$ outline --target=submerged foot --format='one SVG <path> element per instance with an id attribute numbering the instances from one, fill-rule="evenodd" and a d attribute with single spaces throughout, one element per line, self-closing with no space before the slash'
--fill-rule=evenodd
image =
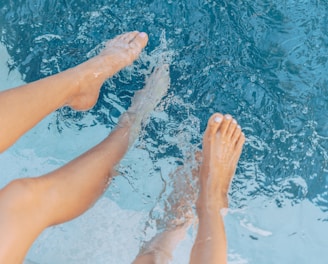
<path id="1" fill-rule="evenodd" d="M 145 125 L 147 121 L 150 114 L 158 104 L 162 98 L 166 95 L 167 91 L 170 86 L 169 65 L 165 64 L 156 68 L 146 81 L 145 87 L 141 90 L 137 91 L 132 99 L 132 103 L 127 111 L 122 117 L 120 123 L 128 121 L 125 120 L 130 120 L 131 125 L 130 142 L 130 146 L 138 136 L 142 125 Z"/>
<path id="2" fill-rule="evenodd" d="M 109 41 L 105 44 L 105 48 L 98 55 L 73 69 L 76 79 L 78 86 L 76 90 L 66 104 L 76 110 L 87 110 L 94 106 L 98 98 L 101 85 L 106 79 L 112 76 L 123 68 L 133 63 L 134 60 L 137 59 L 142 50 L 146 45 L 148 41 L 148 37 L 146 33 L 139 33 L 138 30 L 120 35 Z"/>
<path id="3" fill-rule="evenodd" d="M 201 209 L 204 208 L 217 210 L 228 207 L 227 195 L 230 184 L 235 172 L 242 150 L 243 145 L 245 141 L 245 137 L 236 121 L 229 115 L 214 114 L 209 120 L 203 139 L 203 160 L 200 171 L 200 194 L 197 203 L 197 209 Z"/>
<path id="4" fill-rule="evenodd" d="M 178 244 L 183 240 L 186 235 L 187 230 L 191 224 L 191 218 L 189 220 L 182 224 L 168 230 L 165 230 L 154 237 L 143 246 L 133 264 L 156 263 L 161 263 L 163 264 L 168 263 L 172 260 L 173 253 Z"/>

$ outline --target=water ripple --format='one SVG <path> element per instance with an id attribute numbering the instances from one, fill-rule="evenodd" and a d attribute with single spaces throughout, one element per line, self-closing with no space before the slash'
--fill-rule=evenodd
<path id="1" fill-rule="evenodd" d="M 277 206 L 281 206 L 286 202 L 308 199 L 324 210 L 328 208 L 327 188 L 328 134 L 327 54 L 328 48 L 327 3 L 323 1 L 283 1 L 279 2 L 242 0 L 226 1 L 137 1 L 112 1 L 110 6 L 104 1 L 69 1 L 65 0 L 13 1 L 6 0 L 0 3 L 0 41 L 6 45 L 12 59 L 8 62 L 10 67 L 19 69 L 27 82 L 56 73 L 74 65 L 97 53 L 103 41 L 125 31 L 136 29 L 149 32 L 150 43 L 136 64 L 122 72 L 104 85 L 98 104 L 90 112 L 95 118 L 95 123 L 85 123 L 84 115 L 65 109 L 58 112 L 58 129 L 73 123 L 81 128 L 98 124 L 114 127 L 119 115 L 128 107 L 134 91 L 142 87 L 144 79 L 158 61 L 167 60 L 171 66 L 171 91 L 160 107 L 167 117 L 154 117 L 145 129 L 141 141 L 151 154 L 151 158 L 156 161 L 173 157 L 180 161 L 191 151 L 187 146 L 192 144 L 198 147 L 209 116 L 216 111 L 233 114 L 244 129 L 247 139 L 236 178 L 233 183 L 232 194 L 237 197 L 232 204 L 237 207 L 246 205 L 248 200 L 261 196 L 275 199 Z"/>

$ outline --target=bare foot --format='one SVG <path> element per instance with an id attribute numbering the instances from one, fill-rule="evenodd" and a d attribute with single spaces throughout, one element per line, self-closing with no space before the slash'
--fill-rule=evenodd
<path id="1" fill-rule="evenodd" d="M 122 119 L 130 119 L 133 123 L 131 128 L 130 139 L 130 146 L 138 136 L 142 125 L 146 125 L 146 123 L 150 114 L 154 109 L 160 101 L 166 94 L 170 86 L 169 65 L 165 64 L 157 67 L 149 77 L 146 81 L 145 87 L 141 90 L 137 91 L 132 99 L 132 103 L 128 110 L 122 117 Z"/>
<path id="2" fill-rule="evenodd" d="M 168 230 L 164 230 L 164 231 L 158 234 L 145 244 L 132 264 L 158 263 L 165 264 L 170 262 L 172 258 L 172 254 L 177 246 L 184 238 L 188 229 L 192 223 L 192 219 L 189 219 L 183 223 Z"/>
<path id="3" fill-rule="evenodd" d="M 160 232 L 144 245 L 133 264 L 158 263 L 164 264 L 169 263 L 172 258 L 172 254 L 177 246 L 184 238 L 188 229 L 194 220 L 195 217 L 192 210 L 192 205 L 195 201 L 194 197 L 195 191 L 190 185 L 190 180 L 187 174 L 189 171 L 184 170 L 183 167 L 179 167 L 171 176 L 173 183 L 173 189 L 166 200 L 168 202 L 164 206 L 165 211 L 164 216 L 156 220 L 157 231 Z"/>
<path id="4" fill-rule="evenodd" d="M 106 79 L 112 76 L 123 68 L 133 63 L 134 60 L 137 59 L 142 50 L 146 45 L 148 41 L 148 37 L 146 33 L 139 33 L 138 30 L 120 35 L 113 39 L 108 41 L 105 45 L 105 47 L 100 53 L 100 54 L 89 60 L 79 65 L 71 70 L 73 79 L 75 78 L 78 83 L 78 88 L 68 100 L 67 105 L 76 110 L 86 110 L 92 108 L 97 101 L 99 94 L 100 87 Z"/>
<path id="5" fill-rule="evenodd" d="M 98 57 L 104 59 L 104 66 L 103 70 L 106 74 L 108 78 L 113 75 L 123 68 L 127 66 L 132 64 L 139 56 L 142 50 L 146 45 L 148 41 L 148 37 L 146 33 L 142 32 L 135 31 L 120 35 L 113 39 L 108 41 L 105 45 L 105 48 L 101 52 Z"/>
<path id="6" fill-rule="evenodd" d="M 213 115 L 208 121 L 208 125 L 203 138 L 203 162 L 200 171 L 200 192 L 197 204 L 197 210 L 205 209 L 218 211 L 217 210 L 228 207 L 228 202 L 227 195 L 230 184 L 235 172 L 245 139 L 245 137 L 236 121 L 229 115 L 224 116 L 218 113 Z"/>

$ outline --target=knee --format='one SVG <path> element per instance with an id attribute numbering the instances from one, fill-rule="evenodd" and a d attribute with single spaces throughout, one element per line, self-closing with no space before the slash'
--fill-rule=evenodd
<path id="1" fill-rule="evenodd" d="M 32 242 L 46 227 L 43 215 L 39 213 L 38 197 L 34 193 L 35 186 L 34 179 L 19 179 L 11 182 L 2 189 L 0 191 L 0 225 L 1 239 L 8 242 L 5 254 L 13 254 L 12 249 L 17 247 L 17 256 L 23 257 L 22 252 L 26 252 Z M 0 247 L 0 262 L 3 263 L 2 259 L 4 251 L 4 247 Z M 9 263 L 7 260 L 5 263 Z M 14 263 L 12 260 L 10 263 Z M 16 260 L 15 263 L 19 263 Z"/>
<path id="2" fill-rule="evenodd" d="M 16 211 L 20 211 L 20 212 L 28 210 L 32 206 L 37 204 L 38 200 L 37 193 L 34 182 L 34 179 L 30 178 L 21 179 L 13 180 L 0 191 L 0 206 L 1 210 L 6 210 L 8 213 Z"/>

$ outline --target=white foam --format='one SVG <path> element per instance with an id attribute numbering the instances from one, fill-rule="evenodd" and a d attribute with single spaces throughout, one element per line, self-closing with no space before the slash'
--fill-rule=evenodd
<path id="1" fill-rule="evenodd" d="M 273 234 L 269 231 L 263 230 L 263 229 L 256 227 L 251 223 L 247 222 L 246 219 L 242 219 L 240 222 L 240 226 L 244 227 L 250 231 L 251 232 L 257 235 L 264 236 L 270 236 Z"/>
<path id="2" fill-rule="evenodd" d="M 46 34 L 39 36 L 34 39 L 35 42 L 40 42 L 44 40 L 49 41 L 54 40 L 52 39 L 57 39 L 61 40 L 63 38 L 59 35 L 53 34 Z"/>
<path id="3" fill-rule="evenodd" d="M 293 206 L 287 204 L 279 209 L 274 202 L 268 202 L 267 198 L 256 197 L 256 200 L 247 201 L 247 208 L 240 210 L 229 210 L 225 220 L 229 250 L 229 264 L 236 264 L 257 263 L 274 264 L 278 263 L 285 264 L 295 263 L 302 264 L 312 263 L 323 264 L 327 262 L 326 254 L 328 231 L 325 213 L 321 211 L 310 202 L 305 200 Z M 88 264 L 117 263 L 121 264 L 130 263 L 138 253 L 141 240 L 148 240 L 157 230 L 152 230 L 144 233 L 148 212 L 122 208 L 107 197 L 103 197 L 96 205 L 85 214 L 74 221 L 46 230 L 36 241 L 28 254 L 26 263 L 45 263 L 49 264 L 66 263 L 72 264 L 77 263 Z M 0 188 L 15 178 L 41 174 L 58 167 L 98 142 L 110 132 L 106 127 L 98 125 L 81 130 L 65 129 L 60 134 L 55 127 L 49 127 L 49 123 L 55 123 L 56 113 L 44 120 L 10 149 L 0 156 Z M 4 46 L 0 43 L 0 90 L 2 90 L 22 84 L 21 76 L 15 69 L 9 73 L 6 63 L 10 58 Z M 187 264 L 196 231 L 190 230 L 186 238 L 178 247 L 174 254 L 173 264 Z M 141 177 L 152 163 L 141 158 L 132 165 L 138 168 L 137 175 Z M 306 191 L 306 186 L 301 180 L 294 181 Z M 135 150 L 131 155 L 145 156 L 143 152 Z M 246 176 L 252 177 L 254 173 L 250 167 Z M 266 148 L 265 143 L 256 145 L 258 149 Z M 152 185 L 147 181 L 149 190 Z M 92 119 L 91 114 L 88 118 Z"/>
<path id="4" fill-rule="evenodd" d="M 84 215 L 69 223 L 47 229 L 34 243 L 25 260 L 25 264 L 36 263 L 71 263 L 95 264 L 112 263 L 131 263 L 138 253 L 141 241 L 146 240 L 156 233 L 156 230 L 144 233 L 145 224 L 148 217 L 148 211 L 144 212 L 120 208 L 115 202 L 104 196 Z M 58 114 L 54 113 L 46 118 L 24 136 L 12 147 L 0 156 L 0 189 L 13 179 L 24 177 L 41 175 L 57 168 L 100 141 L 109 133 L 110 129 L 100 125 L 87 127 L 81 131 L 71 128 L 64 129 L 60 134 L 54 125 L 48 126 L 55 123 Z M 0 44 L 0 53 L 1 57 L 0 66 L 0 81 L 2 90 L 23 84 L 20 74 L 16 71 L 9 72 L 6 62 L 11 59 L 4 46 Z M 176 263 L 188 263 L 180 261 L 189 255 L 184 253 L 189 246 L 187 240 L 180 247 L 182 251 Z M 94 117 L 86 115 L 84 121 Z M 135 164 L 137 168 L 146 168 Z M 137 160 L 140 164 L 144 160 Z M 140 150 L 134 150 L 140 154 Z"/>
<path id="5" fill-rule="evenodd" d="M 143 236 L 142 232 L 145 220 L 145 213 L 129 210 L 123 210 L 108 198 L 102 197 L 93 208 L 83 215 L 72 222 L 51 228 L 45 231 L 34 244 L 29 253 L 27 258 L 39 263 L 68 263 L 72 264 L 77 263 L 82 263 L 86 264 L 91 263 L 131 263 L 139 251 L 139 245 L 138 241 L 139 237 Z"/>
<path id="6" fill-rule="evenodd" d="M 0 59 L 1 57 L 0 64 L 0 91 L 13 87 L 19 86 L 19 85 L 23 84 L 23 82 L 20 73 L 16 70 L 14 70 L 10 71 L 8 67 L 8 62 L 10 59 L 10 57 L 5 46 L 0 42 Z"/>

